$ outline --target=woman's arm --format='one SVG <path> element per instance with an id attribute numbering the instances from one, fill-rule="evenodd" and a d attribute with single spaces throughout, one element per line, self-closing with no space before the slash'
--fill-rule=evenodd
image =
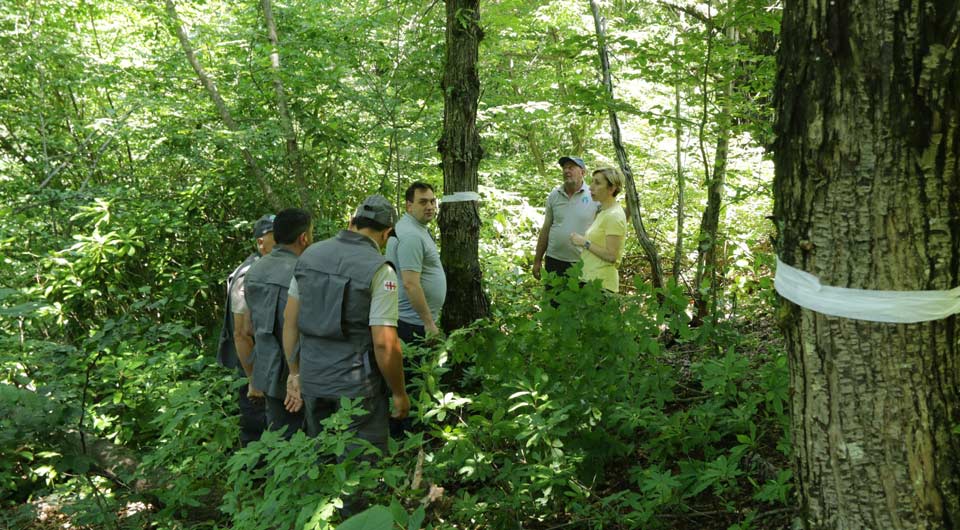
<path id="1" fill-rule="evenodd" d="M 571 241 L 575 246 L 582 247 L 587 251 L 591 252 L 602 260 L 613 264 L 623 248 L 625 237 L 621 235 L 607 235 L 605 239 L 605 245 L 603 246 L 590 244 L 588 247 L 586 237 L 576 233 L 571 233 Z"/>

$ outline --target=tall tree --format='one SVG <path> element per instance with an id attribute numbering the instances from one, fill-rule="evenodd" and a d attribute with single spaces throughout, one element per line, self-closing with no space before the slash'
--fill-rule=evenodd
<path id="1" fill-rule="evenodd" d="M 172 0 L 165 0 L 165 7 L 172 30 L 178 39 L 186 57 L 216 108 L 225 126 L 233 132 L 239 131 L 239 126 L 234 120 L 214 81 L 207 73 L 198 60 Z M 281 209 L 281 203 L 273 190 L 268 178 L 248 148 L 243 145 L 240 149 L 248 172 L 253 179 L 260 187 L 264 194 L 266 200 L 274 210 Z"/>
<path id="2" fill-rule="evenodd" d="M 444 192 L 447 196 L 460 192 L 478 192 L 478 166 L 483 153 L 480 143 L 476 123 L 480 86 L 477 64 L 479 43 L 484 34 L 480 26 L 479 0 L 446 0 L 446 55 L 442 88 L 444 96 L 444 115 L 442 136 L 437 147 L 441 154 L 444 179 Z M 478 202 L 473 200 L 442 203 L 439 223 L 441 234 L 441 259 L 447 275 L 448 292 L 443 310 L 443 326 L 447 331 L 465 326 L 488 314 L 488 301 L 483 290 L 478 251 L 480 224 Z"/>
<path id="3" fill-rule="evenodd" d="M 279 119 L 285 142 L 286 155 L 299 195 L 301 206 L 307 208 L 311 207 L 310 194 L 310 189 L 304 176 L 303 165 L 293 122 L 288 109 L 287 99 L 281 76 L 280 53 L 280 46 L 278 38 L 271 0 L 261 0 L 269 40 L 271 45 L 270 58 L 272 78 Z"/>
<path id="4" fill-rule="evenodd" d="M 775 219 L 780 230 L 779 251 L 782 262 L 817 276 L 824 285 L 878 291 L 929 291 L 953 289 L 960 281 L 960 126 L 960 59 L 957 44 L 960 34 L 957 3 L 928 0 L 876 0 L 823 2 L 796 0 L 785 3 L 776 93 Z M 789 355 L 792 392 L 792 422 L 798 486 L 806 529 L 940 529 L 960 527 L 960 436 L 950 431 L 960 422 L 960 321 L 956 316 L 918 323 L 894 324 L 832 317 L 786 302 L 782 314 Z"/>
<path id="5" fill-rule="evenodd" d="M 622 141 L 618 117 L 613 105 L 614 99 L 613 87 L 609 61 L 605 39 L 604 25 L 596 0 L 591 0 L 590 4 L 595 24 L 602 78 L 608 102 L 608 110 L 611 129 L 611 135 L 618 161 L 626 183 L 626 194 L 631 221 L 640 241 L 642 247 L 651 266 L 651 281 L 654 287 L 658 288 L 664 286 L 662 268 L 656 245 L 647 233 L 641 218 L 638 192 Z"/>

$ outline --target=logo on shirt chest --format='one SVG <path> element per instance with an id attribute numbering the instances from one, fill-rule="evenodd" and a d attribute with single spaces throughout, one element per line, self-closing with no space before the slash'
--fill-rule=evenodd
<path id="1" fill-rule="evenodd" d="M 389 291 L 387 292 L 392 292 L 397 290 L 397 284 L 392 281 L 388 280 L 383 283 L 384 290 Z"/>

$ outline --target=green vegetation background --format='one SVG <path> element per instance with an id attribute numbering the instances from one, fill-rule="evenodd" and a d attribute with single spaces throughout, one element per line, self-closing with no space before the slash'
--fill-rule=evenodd
<path id="1" fill-rule="evenodd" d="M 0 192 L 0 526 L 49 529 L 67 522 L 78 528 L 333 528 L 341 522 L 344 496 L 362 491 L 376 507 L 362 516 L 370 529 L 390 524 L 405 528 L 780 528 L 792 511 L 787 410 L 788 372 L 771 316 L 769 216 L 771 167 L 762 154 L 769 137 L 769 95 L 778 12 L 762 2 L 737 1 L 667 7 L 627 1 L 605 3 L 618 99 L 610 102 L 600 88 L 590 4 L 572 1 L 483 3 L 480 122 L 485 155 L 481 169 L 482 265 L 493 314 L 431 347 L 404 352 L 420 366 L 410 385 L 421 430 L 373 467 L 350 452 L 344 426 L 351 407 L 330 422 L 328 437 L 281 442 L 270 436 L 244 450 L 238 449 L 234 378 L 213 361 L 227 275 L 253 248 L 250 221 L 271 210 L 239 151 L 250 151 L 284 206 L 302 201 L 319 218 L 317 237 L 331 236 L 361 197 L 376 190 L 393 197 L 415 178 L 442 185 L 436 143 L 442 121 L 443 4 L 423 1 L 330 3 L 295 0 L 273 6 L 280 40 L 281 70 L 271 70 L 262 4 L 222 1 L 187 3 L 176 6 L 199 59 L 214 81 L 239 127 L 225 127 L 175 39 L 161 3 L 43 0 L 0 4 Z M 611 303 L 593 286 L 563 290 L 561 309 L 552 309 L 529 272 L 544 196 L 559 180 L 556 157 L 581 153 L 592 168 L 614 161 L 606 120 L 610 107 L 619 112 L 645 221 L 667 263 L 676 251 L 678 185 L 686 200 L 679 284 L 655 294 L 644 280 L 645 263 L 636 241 L 628 241 L 623 296 Z M 726 179 L 716 282 L 691 286 L 706 179 L 723 155 Z M 275 74 L 283 83 L 308 190 L 298 190 L 277 109 Z M 716 312 L 700 326 L 690 327 L 690 298 L 699 289 L 715 301 Z M 729 154 L 715 149 L 723 134 L 730 140 Z M 677 159 L 686 179 L 677 184 Z"/>

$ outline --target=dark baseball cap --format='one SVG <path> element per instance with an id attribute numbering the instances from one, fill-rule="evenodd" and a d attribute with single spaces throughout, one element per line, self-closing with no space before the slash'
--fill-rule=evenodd
<path id="1" fill-rule="evenodd" d="M 396 221 L 396 211 L 393 205 L 386 198 L 379 194 L 375 194 L 366 198 L 356 211 L 355 217 L 360 218 L 367 218 L 373 220 L 382 225 L 388 227 L 392 227 Z"/>
<path id="2" fill-rule="evenodd" d="M 265 234 L 273 232 L 273 224 L 275 217 L 274 215 L 264 215 L 255 222 L 254 227 L 254 239 L 262 238 Z"/>
<path id="3" fill-rule="evenodd" d="M 571 162 L 582 168 L 584 170 L 586 170 L 586 166 L 584 162 L 581 158 L 575 157 L 564 156 L 559 159 L 558 164 L 562 167 L 565 163 Z"/>

